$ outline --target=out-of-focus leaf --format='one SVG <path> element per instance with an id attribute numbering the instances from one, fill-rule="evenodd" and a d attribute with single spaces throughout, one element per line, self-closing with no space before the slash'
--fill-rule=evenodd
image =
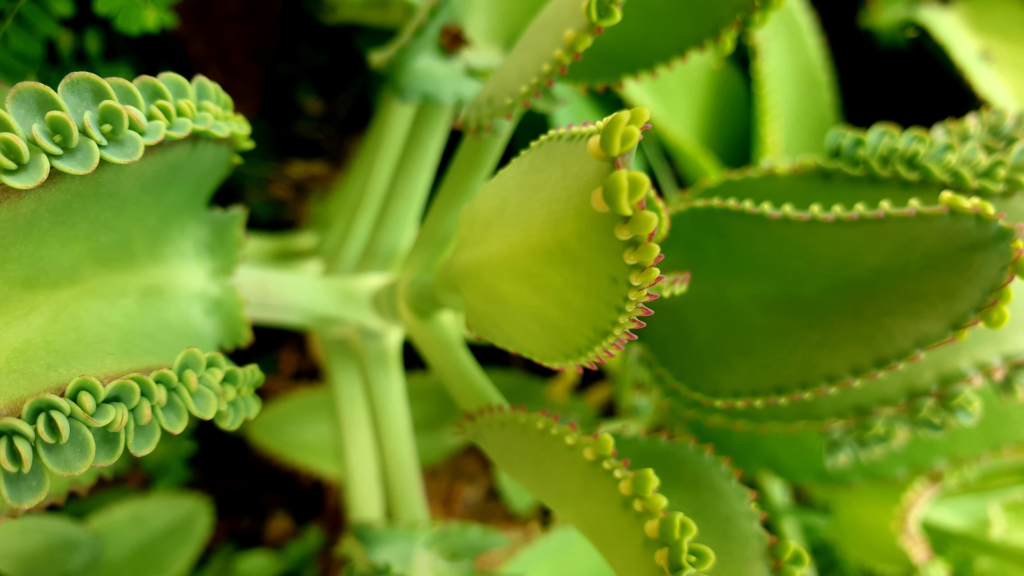
<path id="1" fill-rule="evenodd" d="M 413 15 L 419 2 L 412 0 L 325 0 L 320 7 L 319 16 L 322 21 L 328 24 L 343 25 L 356 25 L 390 29 L 398 28 Z"/>
<path id="2" fill-rule="evenodd" d="M 1016 0 L 957 0 L 947 1 L 925 0 L 888 0 L 868 3 L 868 11 L 862 20 L 885 37 L 891 38 L 901 33 L 910 25 L 920 26 L 945 50 L 949 57 L 981 98 L 992 105 L 1017 110 L 1024 105 L 1024 76 L 1020 72 L 1024 62 L 1024 44 L 1021 40 L 1020 31 L 1024 25 L 1024 4 Z"/>
<path id="3" fill-rule="evenodd" d="M 271 456 L 281 463 L 324 479 L 339 480 L 343 477 L 343 464 L 341 456 L 340 433 L 333 401 L 327 387 L 317 387 L 294 392 L 266 403 L 260 416 L 245 427 L 244 432 L 249 441 L 264 453 Z"/>
<path id="4" fill-rule="evenodd" d="M 839 91 L 829 49 L 815 11 L 808 0 L 788 0 L 785 4 L 770 14 L 763 25 L 750 31 L 746 37 L 751 47 L 751 76 L 753 80 L 754 110 L 754 155 L 756 160 L 777 163 L 792 161 L 802 155 L 819 152 L 829 129 L 840 121 Z"/>
<path id="5" fill-rule="evenodd" d="M 453 522 L 425 528 L 405 527 L 380 527 L 356 526 L 353 531 L 367 559 L 379 571 L 375 573 L 415 576 L 468 576 L 477 574 L 473 565 L 474 560 L 482 553 L 505 544 L 507 539 L 496 529 L 477 524 Z"/>
<path id="6" fill-rule="evenodd" d="M 540 502 L 534 497 L 532 493 L 520 484 L 512 477 L 500 469 L 495 469 L 494 475 L 495 487 L 503 503 L 515 514 L 523 517 L 531 515 L 539 508 Z"/>
<path id="7" fill-rule="evenodd" d="M 690 55 L 686 61 L 671 68 L 662 68 L 656 75 L 646 75 L 625 81 L 620 93 L 631 106 L 646 106 L 651 112 L 651 121 L 679 171 L 692 183 L 702 178 L 718 179 L 724 166 L 737 167 L 750 163 L 750 93 L 745 75 L 732 59 L 724 59 L 710 51 Z"/>
<path id="8" fill-rule="evenodd" d="M 86 518 L 88 525 L 103 541 L 104 554 L 96 573 L 105 576 L 184 576 L 190 573 L 212 534 L 215 518 L 213 503 L 207 497 L 192 493 L 159 492 L 144 496 L 133 497 L 98 511 Z"/>
<path id="9" fill-rule="evenodd" d="M 554 528 L 546 534 L 526 546 L 502 566 L 500 573 L 519 576 L 615 576 L 614 572 L 590 541 L 572 526 L 563 525 Z"/>
<path id="10" fill-rule="evenodd" d="M 245 434 L 258 449 L 286 465 L 328 480 L 338 480 L 343 476 L 337 419 L 327 388 L 319 387 L 296 392 L 268 402 L 259 418 L 245 426 Z M 437 378 L 425 372 L 411 372 L 406 376 L 418 450 L 422 465 L 428 466 L 438 463 L 464 447 L 468 442 L 455 434 L 455 425 L 462 417 L 462 413 Z M 525 405 L 532 410 L 546 408 L 560 413 L 565 419 L 578 422 L 584 428 L 594 423 L 594 410 L 580 398 L 571 395 L 567 401 L 550 401 L 545 394 L 545 379 L 521 371 L 493 369 L 488 374 L 513 405 Z"/>
<path id="11" fill-rule="evenodd" d="M 17 520 L 7 520 L 0 524 L 0 572 L 6 576 L 77 576 L 88 573 L 103 553 L 103 544 L 99 536 L 83 523 L 66 516 L 54 514 L 29 515 Z"/>

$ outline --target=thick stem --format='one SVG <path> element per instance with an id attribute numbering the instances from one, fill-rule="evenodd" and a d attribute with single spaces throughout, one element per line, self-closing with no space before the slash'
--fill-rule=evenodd
<path id="1" fill-rule="evenodd" d="M 322 263 L 317 256 L 319 237 L 312 229 L 297 229 L 281 232 L 269 232 L 253 230 L 246 231 L 246 238 L 243 250 L 242 261 L 251 264 L 265 264 L 277 267 L 286 267 L 293 268 L 298 267 L 311 266 L 311 262 L 318 261 L 318 265 L 322 267 Z"/>
<path id="2" fill-rule="evenodd" d="M 453 159 L 445 174 L 435 199 L 431 205 L 406 264 L 403 276 L 409 279 L 408 285 L 422 286 L 431 284 L 433 275 L 452 249 L 458 224 L 458 219 L 463 209 L 475 196 L 484 182 L 492 173 L 500 160 L 515 127 L 515 120 L 486 135 L 464 135 Z"/>
<path id="3" fill-rule="evenodd" d="M 457 404 L 464 410 L 472 410 L 491 405 L 507 405 L 507 401 L 496 387 L 470 352 L 461 328 L 461 323 L 454 311 L 442 309 L 425 316 L 412 313 L 407 307 L 402 306 L 402 315 L 411 338 L 433 373 L 438 375 Z"/>
<path id="4" fill-rule="evenodd" d="M 386 520 L 386 504 L 380 459 L 371 409 L 358 363 L 358 359 L 349 337 L 322 333 L 318 335 L 324 356 L 326 370 L 340 423 L 342 446 L 342 455 L 346 471 L 343 487 L 348 516 L 353 523 L 383 524 Z"/>
<path id="5" fill-rule="evenodd" d="M 368 273 L 338 276 L 325 276 L 316 272 L 243 264 L 236 269 L 234 283 L 242 294 L 248 316 L 257 324 L 300 330 L 324 328 L 344 323 L 378 329 L 385 328 L 391 324 L 378 312 L 375 299 L 386 286 L 394 281 L 394 275 L 386 273 Z"/>
<path id="6" fill-rule="evenodd" d="M 424 524 L 430 521 L 430 513 L 415 440 L 415 436 L 406 383 L 402 353 L 404 334 L 398 328 L 381 332 L 361 331 L 358 339 L 363 368 L 375 417 L 376 426 L 381 445 L 389 505 L 394 521 L 405 524 Z"/>
<path id="7" fill-rule="evenodd" d="M 764 505 L 770 515 L 772 525 L 777 535 L 782 538 L 809 550 L 801 523 L 794 513 L 794 502 L 791 487 L 787 481 L 766 470 L 762 470 L 757 473 L 755 478 L 757 485 L 764 496 Z M 818 573 L 811 557 L 810 563 L 805 569 L 805 576 L 817 576 Z"/>
<path id="8" fill-rule="evenodd" d="M 331 219 L 322 250 L 329 272 L 345 272 L 354 270 L 363 254 L 386 195 L 418 108 L 418 104 L 405 102 L 385 89 L 376 111 L 367 136 L 354 161 L 350 173 L 336 192 L 337 198 L 330 198 L 327 211 Z"/>
<path id="9" fill-rule="evenodd" d="M 453 106 L 424 103 L 420 107 L 398 166 L 398 172 L 392 180 L 386 203 L 359 266 L 359 270 L 393 270 L 398 267 L 410 249 L 416 237 L 417 225 L 421 218 L 434 178 L 448 139 L 453 115 Z"/>

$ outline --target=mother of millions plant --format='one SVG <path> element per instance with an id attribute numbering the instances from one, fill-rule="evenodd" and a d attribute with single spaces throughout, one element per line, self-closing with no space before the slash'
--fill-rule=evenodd
<path id="1" fill-rule="evenodd" d="M 808 548 L 820 533 L 845 565 L 887 574 L 1006 574 L 1024 571 L 1020 536 L 1022 335 L 1013 313 L 1024 183 L 1024 120 L 1008 102 L 924 129 L 880 122 L 865 130 L 840 126 L 835 78 L 818 24 L 807 1 L 727 0 L 439 0 L 421 2 L 340 2 L 341 14 L 410 14 L 391 42 L 369 56 L 386 80 L 368 130 L 337 186 L 317 207 L 308 229 L 243 237 L 244 211 L 208 208 L 212 193 L 252 143 L 248 124 L 215 82 L 168 73 L 127 80 L 74 72 L 55 89 L 27 81 L 11 88 L 0 114 L 1 315 L 0 494 L 7 512 L 28 510 L 93 481 L 125 451 L 142 457 L 195 416 L 233 431 L 260 412 L 258 367 L 237 366 L 221 353 L 250 341 L 249 322 L 308 331 L 325 366 L 328 387 L 277 399 L 247 430 L 253 442 L 283 462 L 340 482 L 352 535 L 344 544 L 352 574 L 472 574 L 466 560 L 501 543 L 493 534 L 468 525 L 432 524 L 421 471 L 425 429 L 424 410 L 442 405 L 429 383 L 438 381 L 464 415 L 448 444 L 471 441 L 491 457 L 504 492 L 535 497 L 573 527 L 556 528 L 504 563 L 503 573 L 740 576 L 817 574 Z M 208 504 L 157 495 L 96 512 L 85 521 L 32 515 L 0 525 L 0 574 L 187 574 L 211 530 Z M 596 430 L 594 409 L 555 399 L 576 372 L 602 367 L 615 382 L 621 416 Z M 540 399 L 532 377 L 481 368 L 466 341 L 483 340 L 564 373 Z M 551 129 L 494 174 L 526 108 L 574 123 Z M 633 108 L 613 112 L 569 87 L 616 91 Z M 432 375 L 405 374 L 401 350 L 408 336 Z M 465 132 L 430 198 L 452 124 Z M 742 38 L 749 56 L 750 90 L 732 53 Z M 470 44 L 464 51 L 439 41 L 455 24 Z M 548 411 L 552 406 L 579 417 L 576 423 Z M 675 171 L 693 186 L 680 190 Z M 145 528 L 166 525 L 168 537 Z"/>

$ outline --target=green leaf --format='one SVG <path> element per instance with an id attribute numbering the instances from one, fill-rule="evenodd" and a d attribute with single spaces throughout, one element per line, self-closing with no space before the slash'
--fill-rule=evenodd
<path id="1" fill-rule="evenodd" d="M 819 151 L 827 133 L 840 119 L 839 90 L 827 43 L 814 9 L 808 0 L 787 0 L 785 4 L 773 12 L 762 26 L 752 29 L 746 36 L 752 50 L 751 70 L 755 117 L 754 159 L 758 162 L 781 163 L 794 160 L 802 155 Z"/>
<path id="2" fill-rule="evenodd" d="M 325 387 L 317 387 L 294 392 L 267 403 L 260 418 L 243 428 L 247 439 L 260 450 L 274 457 L 277 461 L 318 477 L 337 481 L 343 477 L 343 462 L 341 456 L 340 434 L 337 417 L 329 390 Z"/>
<path id="3" fill-rule="evenodd" d="M 321 478 L 337 481 L 343 478 L 337 415 L 327 387 L 317 387 L 294 392 L 268 402 L 260 416 L 244 428 L 245 435 L 255 447 L 281 463 Z M 420 462 L 424 467 L 438 464 L 466 446 L 467 440 L 455 434 L 455 425 L 464 415 L 437 377 L 425 372 L 409 372 L 406 378 Z M 548 409 L 587 426 L 595 423 L 594 410 L 578 397 L 571 397 L 565 401 L 554 401 L 545 395 L 544 379 L 524 372 L 512 370 L 490 369 L 487 374 L 512 404 L 526 406 L 532 410 Z"/>
<path id="4" fill-rule="evenodd" d="M 721 50 L 727 53 L 734 47 L 739 27 L 746 17 L 756 10 L 768 9 L 769 2 L 753 0 L 720 0 L 713 2 L 698 0 L 629 0 L 622 7 L 623 21 L 613 28 L 606 29 L 583 59 L 569 70 L 568 81 L 586 85 L 611 85 L 642 72 L 654 70 L 700 47 L 718 43 L 722 44 Z"/>
<path id="5" fill-rule="evenodd" d="M 520 576 L 615 576 L 615 573 L 591 542 L 575 528 L 561 524 L 527 545 L 502 566 L 501 573 Z"/>
<path id="6" fill-rule="evenodd" d="M 1018 109 L 1024 106 L 1024 80 L 1018 72 L 1024 59 L 1024 46 L 1017 33 L 1024 18 L 1024 6 L 1014 0 L 981 0 L 941 2 L 927 0 L 897 5 L 902 18 L 920 26 L 945 50 L 950 58 L 981 98 L 990 104 L 1011 109 Z"/>
<path id="7" fill-rule="evenodd" d="M 865 414 L 882 407 L 894 407 L 907 403 L 910 399 L 939 393 L 961 384 L 974 384 L 986 377 L 1009 371 L 1024 357 L 1024 300 L 1015 298 L 1006 306 L 1012 320 L 1001 330 L 990 330 L 980 326 L 970 329 L 962 340 L 955 340 L 925 352 L 918 358 L 901 366 L 899 370 L 883 372 L 875 379 L 863 381 L 860 385 L 825 395 L 817 395 L 784 406 L 774 405 L 755 410 L 747 410 L 737 415 L 757 422 L 780 421 L 786 422 L 815 421 L 822 422 Z M 1024 290 L 1024 281 L 1015 279 L 1009 288 Z"/>
<path id="8" fill-rule="evenodd" d="M 712 574 L 719 576 L 769 576 L 773 574 L 767 534 L 761 524 L 760 511 L 751 504 L 749 490 L 737 481 L 734 469 L 717 457 L 710 448 L 683 440 L 669 440 L 661 438 L 624 435 L 615 435 L 620 458 L 629 458 L 631 468 L 652 467 L 663 481 L 657 492 L 668 498 L 671 508 L 681 511 L 701 528 L 695 540 L 710 547 L 715 553 L 716 561 Z"/>
<path id="9" fill-rule="evenodd" d="M 657 74 L 643 75 L 625 81 L 620 91 L 624 99 L 634 106 L 644 106 L 650 109 L 656 133 L 664 144 L 675 164 L 688 181 L 695 182 L 703 178 L 720 179 L 724 166 L 743 166 L 750 160 L 750 91 L 744 73 L 734 61 L 709 52 L 690 55 L 685 61 L 670 68 L 658 70 Z"/>
<path id="10" fill-rule="evenodd" d="M 69 175 L 43 182 L 39 189 L 23 193 L 0 187 L 0 241 L 10 248 L 0 268 L 4 282 L 0 290 L 0 315 L 6 328 L 0 339 L 0 371 L 7 375 L 0 391 L 0 414 L 18 413 L 24 401 L 39 393 L 62 390 L 70 379 L 83 373 L 110 375 L 165 364 L 183 348 L 199 344 L 208 349 L 236 346 L 250 338 L 249 329 L 230 277 L 241 243 L 244 212 L 206 209 L 209 198 L 230 170 L 235 150 L 248 142 L 249 127 L 220 88 L 207 80 L 202 105 L 208 114 L 231 124 L 230 139 L 197 138 L 154 150 L 139 162 L 121 167 L 110 162 L 134 161 L 144 148 L 138 135 L 130 129 L 130 118 L 109 82 L 84 71 L 66 76 L 56 93 L 35 83 L 12 87 L 7 99 L 11 117 L 0 118 L 0 141 L 16 161 L 28 149 L 28 162 L 12 171 L 2 170 L 0 180 L 21 187 L 39 184 L 48 172 L 48 154 L 68 172 L 87 172 L 96 161 L 96 140 L 100 156 L 108 160 L 86 176 Z M 113 83 L 132 102 L 171 98 L 182 111 L 195 110 L 195 91 L 186 79 L 165 73 L 160 76 L 177 87 L 176 98 L 159 79 L 136 78 L 141 94 L 127 88 L 127 80 Z M 31 127 L 34 142 L 50 147 L 48 152 L 24 142 L 11 122 Z"/>
<path id="11" fill-rule="evenodd" d="M 104 554 L 97 572 L 106 576 L 135 576 L 141 574 L 149 576 L 183 576 L 188 575 L 213 533 L 215 518 L 213 504 L 207 497 L 189 493 L 164 492 L 129 498 L 95 512 L 87 518 L 88 525 L 103 541 Z"/>
<path id="12" fill-rule="evenodd" d="M 0 572 L 9 576 L 77 576 L 91 573 L 103 553 L 103 541 L 83 523 L 61 515 L 46 514 L 27 516 L 17 520 L 8 520 L 0 523 Z"/>
<path id="13" fill-rule="evenodd" d="M 857 205 L 858 197 L 851 195 L 849 202 L 854 208 L 808 211 L 722 198 L 699 199 L 675 208 L 672 231 L 665 243 L 663 270 L 691 272 L 692 280 L 686 295 L 661 301 L 644 341 L 673 379 L 695 393 L 691 398 L 751 405 L 784 395 L 801 394 L 833 385 L 845 385 L 910 359 L 926 348 L 947 340 L 992 305 L 996 291 L 1008 281 L 1015 230 L 995 218 L 975 211 L 964 197 L 946 193 L 938 206 Z"/>
<path id="14" fill-rule="evenodd" d="M 600 25 L 591 19 L 586 10 L 580 10 L 580 0 L 551 0 L 529 25 L 503 63 L 490 77 L 471 103 L 463 111 L 460 121 L 471 131 L 490 127 L 494 121 L 511 116 L 523 108 L 530 108 L 532 100 L 542 98 L 553 84 L 555 77 L 566 72 L 573 64 L 576 55 L 590 49 L 590 44 L 600 41 L 593 36 Z M 617 0 L 588 0 L 588 4 L 608 4 L 614 12 L 619 10 Z"/>
<path id="15" fill-rule="evenodd" d="M 854 487 L 827 485 L 815 485 L 809 488 L 814 500 L 827 505 L 830 513 L 825 535 L 828 540 L 842 556 L 854 565 L 892 574 L 905 573 L 914 569 L 907 552 L 901 548 L 897 531 L 901 504 L 907 496 L 907 484 L 903 482 L 873 482 L 859 484 Z"/>
<path id="16" fill-rule="evenodd" d="M 428 576 L 467 576 L 476 574 L 473 563 L 477 556 L 489 550 L 507 543 L 505 537 L 496 529 L 477 524 L 461 522 L 447 522 L 428 527 L 389 527 L 357 526 L 352 529 L 371 563 L 390 572 L 384 572 L 404 575 L 421 574 Z"/>
<path id="17" fill-rule="evenodd" d="M 521 517 L 528 517 L 536 512 L 540 504 L 530 491 L 524 487 L 508 474 L 499 468 L 493 472 L 495 488 L 501 500 L 512 513 Z"/>
<path id="18" fill-rule="evenodd" d="M 45 466 L 37 463 L 26 472 L 22 471 L 12 472 L 5 469 L 0 470 L 0 494 L 2 502 L 6 502 L 18 508 L 29 508 L 38 504 L 44 500 L 50 487 L 50 483 Z"/>
<path id="19" fill-rule="evenodd" d="M 553 130 L 533 144 L 488 182 L 461 214 L 456 247 L 442 272 L 443 296 L 464 307 L 469 329 L 497 345 L 541 363 L 562 369 L 600 363 L 630 336 L 629 329 L 642 325 L 634 319 L 651 312 L 641 304 L 649 297 L 646 288 L 657 281 L 659 270 L 652 265 L 660 249 L 651 234 L 662 224 L 657 213 L 644 207 L 655 203 L 647 176 L 627 169 L 647 115 L 644 109 L 620 112 L 592 126 Z M 617 166 L 610 160 L 621 155 Z"/>
<path id="20" fill-rule="evenodd" d="M 562 518 L 576 526 L 597 547 L 618 576 L 652 575 L 707 568 L 715 556 L 707 548 L 689 542 L 698 531 L 694 522 L 680 513 L 663 514 L 664 507 L 674 505 L 653 493 L 663 482 L 653 469 L 645 468 L 632 471 L 615 457 L 615 440 L 608 434 L 593 436 L 581 435 L 575 428 L 543 415 L 504 409 L 500 407 L 482 410 L 463 424 L 465 435 L 482 448 L 487 455 Z"/>
<path id="21" fill-rule="evenodd" d="M 41 391 L 61 388 L 73 377 L 83 373 L 110 374 L 167 363 L 185 346 L 200 345 L 207 349 L 238 345 L 250 336 L 237 294 L 229 282 L 229 272 L 217 263 L 230 261 L 238 251 L 244 214 L 236 211 L 229 220 L 205 208 L 206 201 L 230 168 L 231 146 L 202 139 L 171 145 L 137 163 L 126 166 L 103 165 L 89 176 L 55 179 L 15 202 L 5 202 L 0 210 L 0 228 L 5 246 L 16 246 L 0 264 L 0 273 L 6 280 L 0 291 L 0 316 L 5 318 L 0 368 L 8 377 L 0 395 L 0 410 L 17 409 L 26 398 Z M 96 234 L 95 222 L 131 222 L 126 226 L 108 227 Z M 33 265 L 39 261 L 49 262 L 45 268 Z"/>
<path id="22" fill-rule="evenodd" d="M 505 52 L 511 50 L 525 30 L 549 0 L 468 0 L 462 17 L 464 30 L 471 44 L 481 44 Z"/>

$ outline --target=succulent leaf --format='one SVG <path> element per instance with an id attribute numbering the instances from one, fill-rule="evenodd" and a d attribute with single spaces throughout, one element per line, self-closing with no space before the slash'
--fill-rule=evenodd
<path id="1" fill-rule="evenodd" d="M 666 314 L 653 324 L 646 344 L 675 380 L 691 390 L 694 401 L 755 405 L 787 395 L 795 399 L 833 385 L 846 384 L 897 365 L 978 320 L 1010 278 L 1010 266 L 1018 254 L 1010 246 L 1017 232 L 982 208 L 980 203 L 946 192 L 940 204 L 927 206 L 912 200 L 904 207 L 885 202 L 870 207 L 851 198 L 852 209 L 838 205 L 827 211 L 814 204 L 809 210 L 733 198 L 700 198 L 674 208 L 672 233 L 666 241 L 664 269 L 689 271 L 693 277 L 685 297 L 669 298 L 659 306 Z"/>
<path id="2" fill-rule="evenodd" d="M 1024 315 L 1024 302 L 1012 298 L 1006 308 L 1013 319 L 1004 329 L 990 330 L 977 326 L 940 346 L 928 350 L 896 370 L 878 374 L 877 378 L 864 380 L 851 387 L 846 387 L 791 403 L 767 405 L 755 410 L 744 410 L 742 417 L 761 422 L 833 421 L 861 417 L 889 407 L 912 413 L 912 405 L 930 396 L 940 401 L 955 390 L 965 386 L 971 390 L 982 384 L 989 377 L 1005 380 L 1005 390 L 1013 395 L 1017 394 L 1011 377 L 1024 357 L 1024 323 L 1017 320 Z M 1016 278 L 1009 288 L 1021 288 L 1022 282 Z M 932 424 L 921 421 L 922 426 L 933 428 Z"/>
<path id="3" fill-rule="evenodd" d="M 243 148 L 248 136 L 247 123 L 235 115 L 225 94 L 210 82 L 207 98 L 216 97 L 220 105 L 204 100 L 199 103 L 233 126 L 229 138 L 200 138 L 152 149 L 141 161 L 120 168 L 106 161 L 87 176 L 63 175 L 47 180 L 39 190 L 24 193 L 0 186 L 2 237 L 9 250 L 0 269 L 4 282 L 0 312 L 7 328 L 0 363 L 8 377 L 0 392 L 0 413 L 17 414 L 26 399 L 44 391 L 61 391 L 71 378 L 84 372 L 107 376 L 162 364 L 184 347 L 197 344 L 210 348 L 237 346 L 250 336 L 238 297 L 228 280 L 240 247 L 244 213 L 207 210 L 206 203 L 231 166 L 235 150 Z M 96 144 L 77 123 L 60 120 L 67 111 L 78 120 L 113 116 L 97 128 L 108 148 L 119 145 L 131 129 L 116 122 L 122 110 L 114 100 L 117 92 L 104 79 L 78 73 L 62 84 L 64 97 L 38 84 L 16 85 L 8 95 L 9 116 L 0 117 L 1 138 L 18 139 L 30 152 L 29 167 L 38 158 L 42 166 L 74 159 L 79 150 L 91 151 Z M 50 142 L 62 135 L 57 155 L 20 140 L 20 124 L 38 126 L 48 125 Z M 135 103 L 147 93 L 127 90 L 126 81 L 114 84 Z M 158 95 L 174 98 L 163 84 L 159 83 Z M 97 222 L 123 223 L 97 231 Z M 108 408 L 96 417 L 112 418 Z M 83 131 L 73 149 L 75 130 Z M 4 172 L 0 178 L 7 182 L 12 173 Z"/>
<path id="4" fill-rule="evenodd" d="M 546 4 L 548 0 L 469 0 L 466 4 L 465 12 L 463 18 L 464 30 L 471 44 L 479 44 L 503 51 L 511 50 L 528 26 Z"/>
<path id="5" fill-rule="evenodd" d="M 102 555 L 103 546 L 100 538 L 81 523 L 68 517 L 56 515 L 33 515 L 14 521 L 0 523 L 0 571 L 11 576 L 72 576 L 90 573 Z"/>
<path id="6" fill-rule="evenodd" d="M 539 538 L 529 543 L 503 565 L 503 573 L 527 576 L 616 576 L 593 544 L 574 527 L 565 525 L 555 527 Z"/>
<path id="7" fill-rule="evenodd" d="M 337 415 L 327 387 L 318 387 L 297 391 L 277 398 L 267 403 L 259 418 L 244 427 L 245 436 L 259 450 L 284 465 L 329 481 L 340 481 L 344 475 Z M 466 439 L 454 434 L 455 426 L 462 418 L 462 412 L 444 388 L 438 377 L 428 372 L 410 372 L 407 376 L 407 385 L 420 463 L 426 467 L 439 463 L 466 446 Z M 532 410 L 556 410 L 585 426 L 592 426 L 595 421 L 594 410 L 578 398 L 556 400 L 549 398 L 542 378 L 521 371 L 488 369 L 488 375 L 505 397 L 516 405 L 525 405 Z"/>
<path id="8" fill-rule="evenodd" d="M 551 0 L 523 33 L 502 66 L 492 74 L 471 103 L 463 110 L 460 122 L 471 131 L 490 127 L 495 120 L 507 118 L 522 108 L 530 108 L 532 100 L 540 98 L 552 87 L 556 77 L 565 74 L 578 58 L 596 42 L 595 36 L 598 32 L 616 24 L 608 15 L 619 13 L 621 0 L 586 0 L 581 11 L 580 0 Z"/>
<path id="9" fill-rule="evenodd" d="M 103 555 L 96 568 L 98 574 L 109 576 L 133 576 L 139 574 L 155 576 L 187 576 L 197 561 L 213 533 L 215 518 L 213 503 L 205 496 L 188 493 L 164 492 L 129 498 L 96 511 L 86 519 L 89 529 L 102 539 Z"/>
<path id="10" fill-rule="evenodd" d="M 804 154 L 818 152 L 827 132 L 840 118 L 838 87 L 827 44 L 813 8 L 808 0 L 789 0 L 771 13 L 763 24 L 748 31 L 745 37 L 752 50 L 751 69 L 755 116 L 754 162 L 780 162 L 795 159 Z"/>
<path id="11" fill-rule="evenodd" d="M 741 22 L 755 11 L 770 10 L 775 2 L 760 0 L 724 0 L 713 2 L 694 0 L 630 0 L 622 6 L 622 22 L 615 27 L 604 31 L 602 36 L 595 41 L 592 50 L 583 61 L 573 66 L 566 79 L 574 83 L 592 86 L 612 85 L 644 71 L 651 71 L 700 47 L 716 46 L 719 52 L 729 54 L 734 49 Z"/>
<path id="12" fill-rule="evenodd" d="M 212 419 L 224 430 L 234 430 L 258 414 L 261 403 L 254 390 L 263 384 L 264 376 L 256 365 L 236 366 L 219 352 L 204 354 L 197 349 L 189 348 L 180 353 L 173 370 L 161 369 L 146 375 L 135 373 L 102 385 L 98 379 L 86 376 L 75 377 L 66 387 L 63 398 L 52 394 L 42 394 L 25 402 L 20 419 L 11 417 L 0 418 L 0 495 L 12 507 L 22 509 L 33 507 L 45 499 L 50 482 L 47 471 L 70 477 L 82 475 L 91 467 L 106 467 L 116 463 L 126 447 L 136 457 L 146 456 L 155 449 L 164 430 L 178 435 L 188 423 L 188 414 L 180 404 L 172 404 L 173 399 L 188 399 L 191 412 L 199 418 Z M 160 410 L 174 405 L 183 413 L 172 418 L 159 418 Z M 195 403 L 195 398 L 205 398 L 202 411 Z"/>
<path id="13" fill-rule="evenodd" d="M 761 525 L 761 513 L 751 502 L 751 492 L 736 480 L 736 471 L 715 455 L 710 446 L 701 446 L 691 441 L 628 435 L 616 435 L 616 445 L 620 458 L 628 459 L 632 468 L 650 467 L 656 469 L 662 481 L 658 492 L 667 498 L 672 508 L 682 511 L 700 527 L 700 535 L 695 539 L 715 550 L 716 564 L 711 574 L 718 576 L 767 576 L 772 573 L 772 560 L 769 554 L 769 537 Z"/>
<path id="14" fill-rule="evenodd" d="M 615 440 L 609 433 L 593 436 L 581 435 L 574 426 L 561 424 L 557 418 L 499 407 L 482 410 L 463 424 L 463 432 L 499 465 L 563 518 L 572 523 L 598 548 L 618 576 L 684 574 L 707 569 L 715 557 L 708 547 L 690 542 L 698 534 L 697 525 L 681 512 L 665 512 L 672 504 L 656 493 L 662 481 L 652 468 L 631 470 L 616 455 Z"/>
<path id="15" fill-rule="evenodd" d="M 665 224 L 649 206 L 656 203 L 647 175 L 626 168 L 649 115 L 643 108 L 619 112 L 593 125 L 550 131 L 489 181 L 461 215 L 457 245 L 444 271 L 444 281 L 461 299 L 470 329 L 496 344 L 544 364 L 563 369 L 602 363 L 633 334 L 628 330 L 644 326 L 635 318 L 652 313 L 642 304 L 651 298 L 646 289 L 659 280 L 660 247 L 653 236 Z"/>
<path id="16" fill-rule="evenodd" d="M 882 29 L 892 26 L 892 17 L 901 25 L 915 24 L 921 27 L 946 53 L 981 98 L 992 105 L 1015 109 L 1024 105 L 1024 84 L 1018 72 L 1024 53 L 1017 32 L 1024 21 L 1024 7 L 1012 0 L 958 0 L 947 2 L 926 0 L 909 2 L 904 1 L 883 3 L 870 7 L 869 12 L 877 9 L 884 13 L 875 15 Z"/>

